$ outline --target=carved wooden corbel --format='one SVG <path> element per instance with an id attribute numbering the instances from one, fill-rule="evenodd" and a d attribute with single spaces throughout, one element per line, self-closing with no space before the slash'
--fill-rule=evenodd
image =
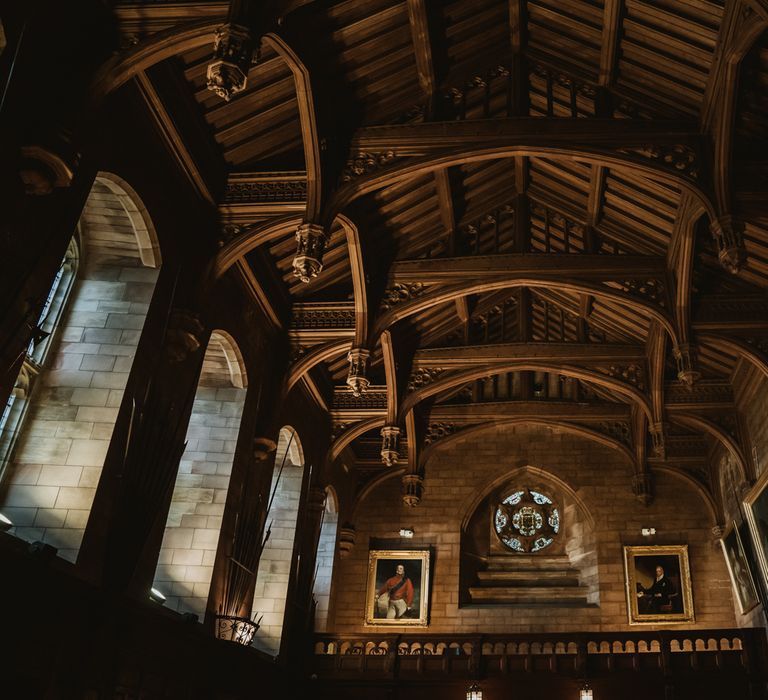
<path id="1" fill-rule="evenodd" d="M 368 376 L 368 368 L 370 357 L 370 351 L 365 348 L 352 348 L 349 352 L 347 357 L 350 364 L 346 383 L 351 389 L 354 396 L 359 397 L 367 390 L 370 384 L 370 380 Z"/>
<path id="2" fill-rule="evenodd" d="M 381 453 L 382 463 L 389 467 L 394 466 L 398 461 L 400 456 L 399 445 L 401 431 L 398 426 L 390 425 L 386 425 L 381 429 L 382 443 Z"/>
<path id="3" fill-rule="evenodd" d="M 305 222 L 298 227 L 296 233 L 296 241 L 297 245 L 296 254 L 293 260 L 294 275 L 304 283 L 308 283 L 322 271 L 323 265 L 322 260 L 328 237 L 325 229 L 319 225 Z"/>

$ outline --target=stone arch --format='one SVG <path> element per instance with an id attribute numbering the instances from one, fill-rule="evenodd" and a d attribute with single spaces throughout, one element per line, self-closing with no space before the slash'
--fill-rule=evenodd
<path id="1" fill-rule="evenodd" d="M 191 612 L 202 618 L 205 612 L 233 463 L 246 392 L 247 378 L 243 367 L 229 358 L 242 357 L 233 337 L 221 330 L 216 330 L 211 334 L 205 353 L 185 439 L 186 448 L 180 461 L 153 585 L 167 597 L 167 606 L 180 612 Z"/>
<path id="2" fill-rule="evenodd" d="M 335 490 L 330 485 L 325 488 L 326 499 L 317 550 L 313 588 L 313 596 L 315 603 L 315 610 L 314 627 L 316 632 L 326 632 L 329 615 L 338 523 L 338 500 Z"/>
<path id="3" fill-rule="evenodd" d="M 598 557 L 594 518 L 588 505 L 569 484 L 545 469 L 526 463 L 497 477 L 464 503 L 461 525 L 460 599 L 466 604 L 509 603 L 523 602 L 524 598 L 516 601 L 515 596 L 534 596 L 539 604 L 556 606 L 567 605 L 585 607 L 599 603 Z M 559 515 L 559 532 L 546 535 L 554 541 L 539 552 L 522 553 L 514 552 L 504 545 L 492 529 L 493 514 L 500 499 L 514 491 L 523 492 L 532 489 L 551 497 Z M 525 586 L 520 586 L 520 577 L 526 580 Z"/>
<path id="4" fill-rule="evenodd" d="M 295 552 L 298 512 L 302 496 L 305 473 L 302 443 L 296 430 L 289 425 L 280 429 L 277 447 L 266 520 L 267 526 L 266 543 L 262 552 L 256 581 L 252 612 L 256 619 L 261 619 L 261 625 L 254 638 L 253 645 L 262 651 L 276 657 L 281 649 L 286 602 Z"/>
<path id="5" fill-rule="evenodd" d="M 51 333 L 44 356 L 27 353 L 32 371 L 26 371 L 25 419 L 16 426 L 14 447 L 8 453 L 7 467 L 0 485 L 0 507 L 16 525 L 13 533 L 24 539 L 43 541 L 59 549 L 59 555 L 71 561 L 76 559 L 137 346 L 158 276 L 159 249 L 151 220 L 135 191 L 124 181 L 109 173 L 101 173 L 91 188 L 74 235 L 78 258 L 71 274 L 71 293 L 60 299 L 56 325 L 45 329 Z"/>

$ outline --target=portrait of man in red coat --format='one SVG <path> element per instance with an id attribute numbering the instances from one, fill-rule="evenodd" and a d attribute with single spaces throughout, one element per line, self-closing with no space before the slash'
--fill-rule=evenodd
<path id="1" fill-rule="evenodd" d="M 388 578 L 378 590 L 376 596 L 376 605 L 377 617 L 384 617 L 388 619 L 399 619 L 406 615 L 413 605 L 414 595 L 414 587 L 412 581 L 407 575 L 403 564 L 398 564 L 392 577 Z"/>

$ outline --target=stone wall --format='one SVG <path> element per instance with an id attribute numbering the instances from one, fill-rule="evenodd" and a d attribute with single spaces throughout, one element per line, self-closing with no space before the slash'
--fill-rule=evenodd
<path id="1" fill-rule="evenodd" d="M 76 559 L 127 380 L 159 270 L 142 265 L 133 229 L 120 202 L 103 185 L 95 184 L 81 221 L 81 262 L 66 310 L 55 334 L 48 357 L 29 399 L 26 415 L 0 490 L 0 508 L 15 523 L 15 535 L 31 541 L 41 540 L 59 548 L 59 555 L 71 561 Z"/>
<path id="2" fill-rule="evenodd" d="M 233 386 L 233 376 L 224 351 L 225 340 L 214 332 L 208 345 L 186 435 L 187 446 L 180 463 L 153 585 L 168 598 L 166 605 L 180 612 L 191 612 L 203 617 L 205 612 L 243 408 L 246 389 Z"/>
<path id="3" fill-rule="evenodd" d="M 278 486 L 267 520 L 271 533 L 260 560 L 253 604 L 253 613 L 262 618 L 261 625 L 252 643 L 255 647 L 273 656 L 277 656 L 280 649 L 287 591 L 290 577 L 298 510 L 300 499 L 304 467 L 295 465 L 292 460 L 292 455 L 287 458 L 278 484 L 277 477 L 284 450 L 278 449 L 274 474 L 272 479 L 271 492 Z"/>
<path id="4" fill-rule="evenodd" d="M 329 611 L 332 578 L 335 556 L 338 515 L 328 502 L 325 511 L 318 544 L 315 566 L 316 573 L 313 590 L 313 595 L 316 602 L 315 617 L 315 631 L 320 632 L 326 631 Z"/>
<path id="5" fill-rule="evenodd" d="M 398 478 L 385 482 L 360 505 L 355 515 L 356 545 L 349 557 L 339 561 L 335 574 L 333 616 L 328 629 L 350 633 L 371 631 L 364 626 L 369 540 L 373 538 L 397 538 L 399 527 L 413 527 L 416 537 L 403 545 L 433 545 L 435 552 L 432 574 L 430 631 L 464 633 L 572 631 L 629 628 L 625 588 L 622 545 L 654 544 L 639 534 L 642 527 L 656 527 L 656 544 L 689 544 L 696 626 L 712 628 L 735 626 L 729 577 L 719 545 L 713 541 L 711 516 L 699 495 L 686 482 L 665 473 L 657 474 L 655 503 L 646 508 L 630 493 L 631 467 L 619 453 L 581 438 L 542 428 L 500 427 L 459 439 L 435 454 L 427 465 L 424 499 L 414 510 L 402 504 Z M 478 497 L 493 483 L 525 464 L 544 469 L 570 486 L 594 519 L 600 606 L 579 608 L 535 607 L 459 607 L 460 532 L 462 520 Z M 407 627 L 386 627 L 393 632 L 407 631 Z"/>

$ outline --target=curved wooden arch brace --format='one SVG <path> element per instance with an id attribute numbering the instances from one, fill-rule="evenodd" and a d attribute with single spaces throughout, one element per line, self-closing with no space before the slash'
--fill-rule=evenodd
<path id="1" fill-rule="evenodd" d="M 723 525 L 723 517 L 721 512 L 712 496 L 705 486 L 699 482 L 691 475 L 682 470 L 662 464 L 654 465 L 654 472 L 659 473 L 667 474 L 682 480 L 694 489 L 703 500 L 712 519 L 712 526 Z"/>
<path id="2" fill-rule="evenodd" d="M 423 400 L 463 383 L 502 373 L 521 371 L 538 371 L 555 373 L 593 383 L 611 390 L 615 391 L 638 405 L 651 420 L 652 416 L 651 406 L 647 396 L 632 385 L 612 377 L 571 365 L 556 365 L 522 361 L 515 361 L 494 366 L 492 369 L 488 367 L 474 368 L 451 374 L 447 377 L 438 379 L 434 382 L 408 395 L 404 400 L 400 408 L 400 416 L 405 414 Z"/>
<path id="3" fill-rule="evenodd" d="M 329 449 L 328 453 L 329 457 L 328 461 L 332 463 L 338 458 L 343 450 L 356 438 L 371 430 L 384 426 L 386 420 L 384 416 L 377 416 L 372 418 L 356 423 L 338 436 Z"/>
<path id="4" fill-rule="evenodd" d="M 703 417 L 691 414 L 676 413 L 671 416 L 671 420 L 684 426 L 705 432 L 720 442 L 737 462 L 741 470 L 742 477 L 744 481 L 750 481 L 753 477 L 750 473 L 747 460 L 746 460 L 738 443 L 719 426 Z"/>
<path id="5" fill-rule="evenodd" d="M 472 496 L 462 506 L 463 517 L 461 523 L 461 531 L 465 531 L 472 516 L 480 504 L 487 496 L 506 482 L 514 480 L 526 474 L 532 475 L 535 479 L 541 479 L 553 483 L 555 487 L 564 492 L 574 501 L 586 522 L 589 529 L 594 530 L 595 524 L 591 509 L 587 507 L 583 500 L 569 484 L 550 472 L 535 466 L 527 464 L 516 468 L 492 481 L 483 491 Z"/>
<path id="6" fill-rule="evenodd" d="M 648 316 L 659 322 L 669 334 L 674 346 L 679 346 L 677 332 L 667 312 L 642 299 L 592 283 L 552 277 L 531 278 L 511 274 L 508 279 L 482 282 L 449 286 L 397 306 L 379 318 L 372 334 L 372 342 L 388 327 L 401 320 L 438 304 L 452 301 L 470 294 L 522 287 L 551 288 L 563 291 L 586 294 L 627 306 Z"/>
<path id="7" fill-rule="evenodd" d="M 398 399 L 397 382 L 396 361 L 392 337 L 390 332 L 387 330 L 382 333 L 381 338 L 382 358 L 384 367 L 387 393 L 387 409 L 386 414 L 387 424 L 393 426 L 397 424 L 398 412 Z"/>
<path id="8" fill-rule="evenodd" d="M 621 453 L 631 465 L 634 465 L 634 456 L 629 448 L 618 441 L 603 434 L 580 425 L 568 422 L 526 417 L 518 417 L 490 421 L 463 429 L 436 442 L 424 449 L 419 459 L 419 466 L 424 467 L 430 458 L 438 451 L 461 439 L 493 428 L 520 425 L 534 425 L 541 426 L 570 433 L 584 438 L 615 450 Z"/>
<path id="9" fill-rule="evenodd" d="M 735 352 L 749 362 L 768 379 L 768 356 L 755 347 L 740 339 L 705 333 L 698 333 L 698 340 L 708 342 L 716 346 L 720 346 L 729 350 Z"/>
<path id="10" fill-rule="evenodd" d="M 212 266 L 212 276 L 214 281 L 219 279 L 234 265 L 243 257 L 253 250 L 260 246 L 278 239 L 296 230 L 302 220 L 299 216 L 291 215 L 267 221 L 252 227 L 231 241 L 221 248 L 214 259 Z"/>
<path id="11" fill-rule="evenodd" d="M 354 347 L 366 347 L 368 334 L 369 313 L 368 312 L 367 289 L 362 251 L 361 238 L 357 226 L 350 218 L 343 214 L 339 214 L 337 218 L 345 232 L 351 272 L 354 300 L 355 322 L 355 332 Z"/>
<path id="12" fill-rule="evenodd" d="M 307 179 L 307 200 L 304 221 L 314 222 L 319 221 L 323 188 L 320 145 L 320 137 L 318 131 L 316 108 L 312 89 L 311 78 L 308 68 L 298 55 L 288 44 L 284 38 L 275 33 L 266 33 L 262 40 L 272 47 L 275 51 L 287 64 L 293 75 L 301 127 Z"/>
<path id="13" fill-rule="evenodd" d="M 417 474 L 422 463 L 419 454 L 419 449 L 420 445 L 418 437 L 414 410 L 409 410 L 405 417 L 405 429 L 408 448 L 408 472 L 411 474 Z"/>
<path id="14" fill-rule="evenodd" d="M 290 368 L 285 390 L 285 396 L 289 393 L 295 384 L 308 372 L 319 363 L 336 358 L 341 355 L 349 351 L 352 342 L 349 339 L 329 341 L 329 342 L 316 347 L 303 357 Z"/>
<path id="15" fill-rule="evenodd" d="M 327 226 L 335 219 L 336 215 L 357 198 L 398 183 L 404 180 L 430 174 L 436 171 L 455 166 L 482 161 L 519 157 L 541 157 L 551 159 L 573 160 L 605 167 L 636 171 L 652 180 L 681 189 L 699 201 L 712 220 L 717 220 L 718 211 L 711 194 L 687 175 L 660 167 L 647 160 L 626 154 L 610 153 L 584 147 L 567 148 L 548 146 L 544 143 L 533 146 L 519 145 L 499 146 L 469 150 L 451 151 L 425 157 L 408 158 L 391 166 L 382 168 L 367 176 L 361 177 L 340 188 L 329 201 L 323 212 L 322 223 Z"/>
<path id="16" fill-rule="evenodd" d="M 143 40 L 129 50 L 116 55 L 106 62 L 98 72 L 91 86 L 91 99 L 97 104 L 141 72 L 164 60 L 209 44 L 213 46 L 213 38 L 216 30 L 226 18 L 226 7 L 222 7 L 222 17 L 214 22 L 208 19 L 169 28 L 156 33 Z"/>
<path id="17" fill-rule="evenodd" d="M 662 330 L 657 324 L 653 324 L 649 336 L 647 347 L 648 362 L 650 376 L 649 381 L 652 409 L 652 428 L 660 425 L 664 418 L 664 380 L 666 349 L 666 336 Z"/>
<path id="18" fill-rule="evenodd" d="M 721 100 L 722 108 L 718 116 L 713 135 L 715 172 L 714 183 L 715 196 L 718 206 L 723 213 L 730 213 L 732 209 L 731 184 L 731 164 L 733 145 L 734 123 L 737 100 L 738 78 L 742 61 L 754 44 L 768 27 L 765 15 L 762 21 L 749 22 L 742 26 L 743 32 L 729 48 L 728 53 L 724 58 L 725 72 L 723 79 L 724 91 Z M 762 4 L 763 0 L 757 0 L 757 3 Z"/>

